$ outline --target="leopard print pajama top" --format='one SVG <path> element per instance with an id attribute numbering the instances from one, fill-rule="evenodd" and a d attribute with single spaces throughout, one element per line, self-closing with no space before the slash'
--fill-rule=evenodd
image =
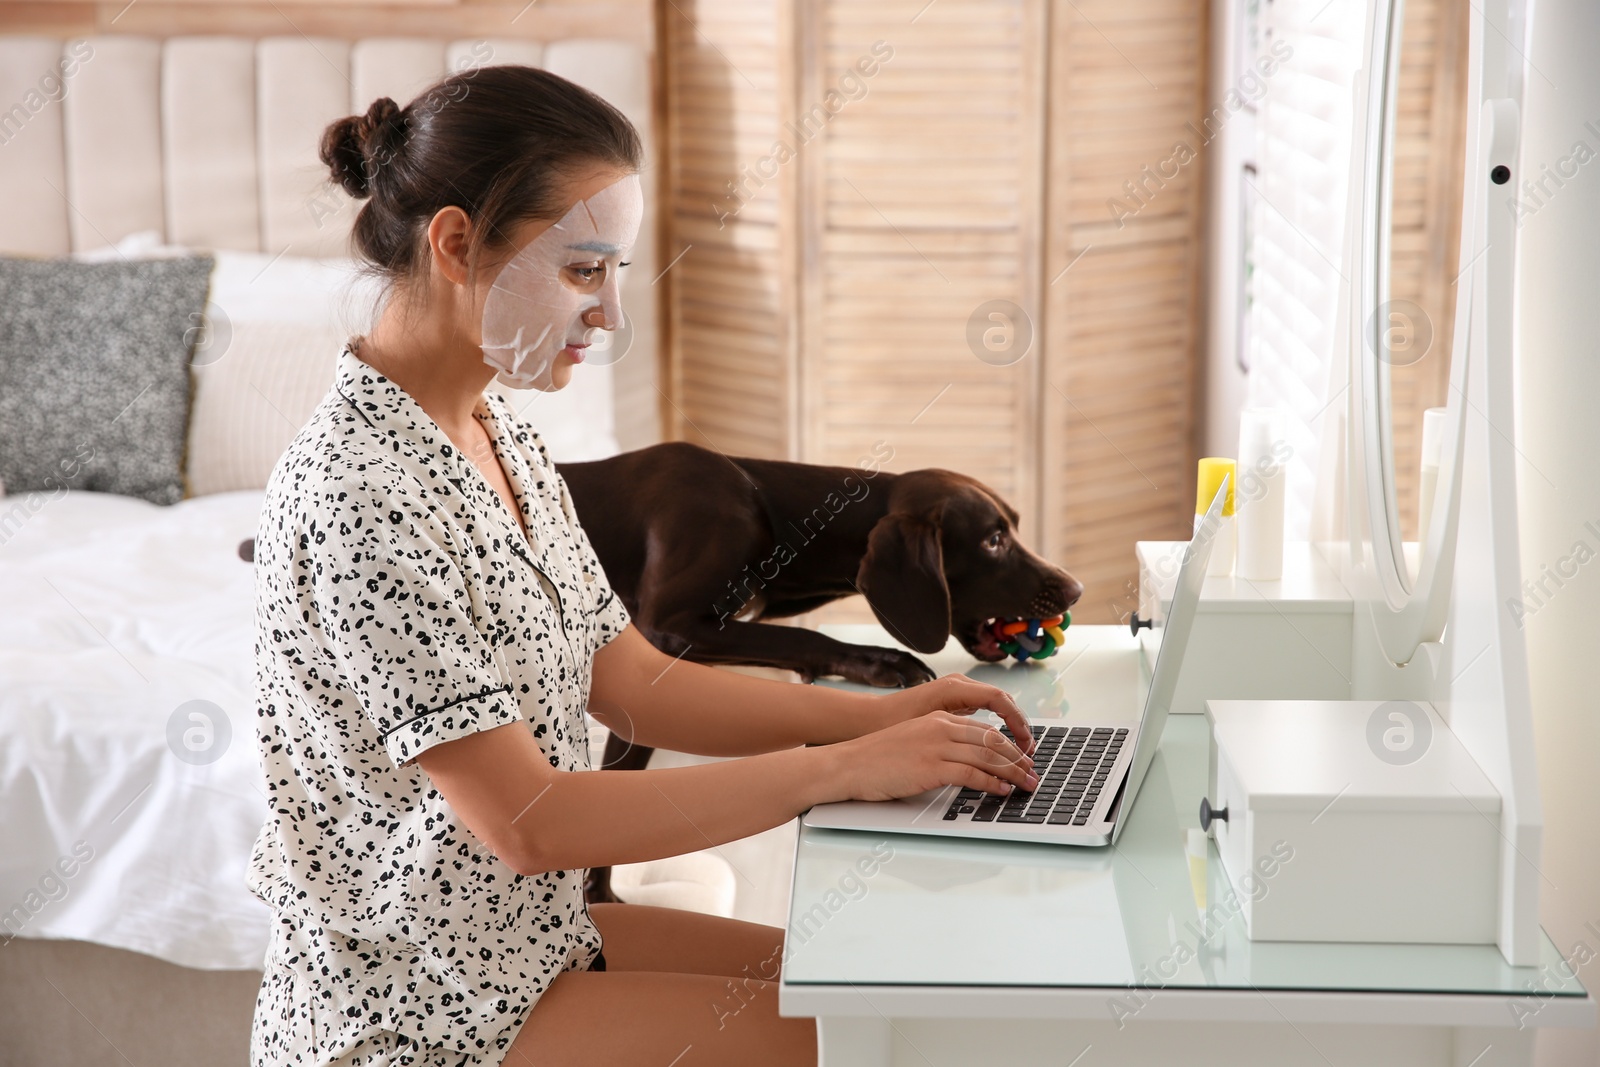
<path id="1" fill-rule="evenodd" d="M 583 902 L 581 869 L 518 876 L 463 825 L 413 758 L 433 745 L 511 723 L 530 729 L 552 766 L 565 772 L 590 769 L 585 715 L 593 655 L 628 623 L 540 438 L 492 394 L 477 408 L 523 513 L 528 537 L 481 474 L 408 395 L 345 348 L 334 387 L 275 468 L 267 490 L 256 546 L 257 741 L 271 807 L 247 872 L 249 888 L 275 911 L 251 1040 L 253 1067 L 283 1064 L 498 1064 L 542 991 L 563 970 L 589 968 L 601 945 Z"/>

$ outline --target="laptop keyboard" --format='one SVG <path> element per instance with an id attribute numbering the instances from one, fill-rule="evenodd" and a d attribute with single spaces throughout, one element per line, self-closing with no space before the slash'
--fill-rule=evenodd
<path id="1" fill-rule="evenodd" d="M 968 814 L 971 822 L 989 822 L 1086 826 L 1129 732 L 1126 728 L 1100 728 L 1033 725 L 1030 729 L 1037 744 L 1033 767 L 1040 780 L 1034 793 L 1017 790 L 1003 797 L 963 787 L 942 817 L 949 822 Z M 1009 739 L 1015 740 L 1007 727 L 1000 730 Z"/>

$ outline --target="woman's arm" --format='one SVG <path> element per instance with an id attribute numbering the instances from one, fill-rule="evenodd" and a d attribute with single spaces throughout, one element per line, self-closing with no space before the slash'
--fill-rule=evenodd
<path id="1" fill-rule="evenodd" d="M 888 799 L 954 783 L 1005 795 L 1015 785 L 1031 789 L 1036 785 L 1028 762 L 993 728 L 959 715 L 936 711 L 851 741 L 815 748 L 796 748 L 707 765 L 660 770 L 562 772 L 552 767 L 525 724 L 498 727 L 434 746 L 415 757 L 464 824 L 513 870 L 525 874 L 645 861 L 711 847 L 780 825 L 817 803 L 845 799 Z"/>
<path id="2" fill-rule="evenodd" d="M 810 744 L 826 744 L 851 739 L 936 710 L 966 712 L 988 707 L 1001 717 L 1030 752 L 1032 745 L 1025 718 L 1008 693 L 961 676 L 948 676 L 926 686 L 877 694 L 771 681 L 669 657 L 657 650 L 630 624 L 594 657 L 589 712 L 609 729 L 639 745 L 701 755 L 728 756 L 750 755 Z"/>

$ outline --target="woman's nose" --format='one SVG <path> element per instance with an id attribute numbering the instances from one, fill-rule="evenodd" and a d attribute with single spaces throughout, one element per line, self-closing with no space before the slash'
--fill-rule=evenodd
<path id="1" fill-rule="evenodd" d="M 612 329 L 616 327 L 612 324 L 608 324 L 605 310 L 602 305 L 597 305 L 585 310 L 581 317 L 584 324 L 590 328 Z"/>

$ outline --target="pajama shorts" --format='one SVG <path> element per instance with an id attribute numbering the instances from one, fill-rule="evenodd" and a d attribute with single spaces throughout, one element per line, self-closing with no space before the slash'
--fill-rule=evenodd
<path id="1" fill-rule="evenodd" d="M 268 960 L 257 1002 L 252 1032 L 250 1063 L 254 1067 L 382 1067 L 499 1067 L 505 1053 L 477 1054 L 437 1048 L 423 1048 L 394 1031 L 373 1027 L 341 1056 L 328 1060 L 318 1058 L 309 1010 L 311 994 L 302 975 L 280 962 Z M 606 961 L 601 951 L 588 968 L 592 971 L 606 971 Z M 506 1048 L 513 1042 L 520 1026 L 514 1028 Z"/>

